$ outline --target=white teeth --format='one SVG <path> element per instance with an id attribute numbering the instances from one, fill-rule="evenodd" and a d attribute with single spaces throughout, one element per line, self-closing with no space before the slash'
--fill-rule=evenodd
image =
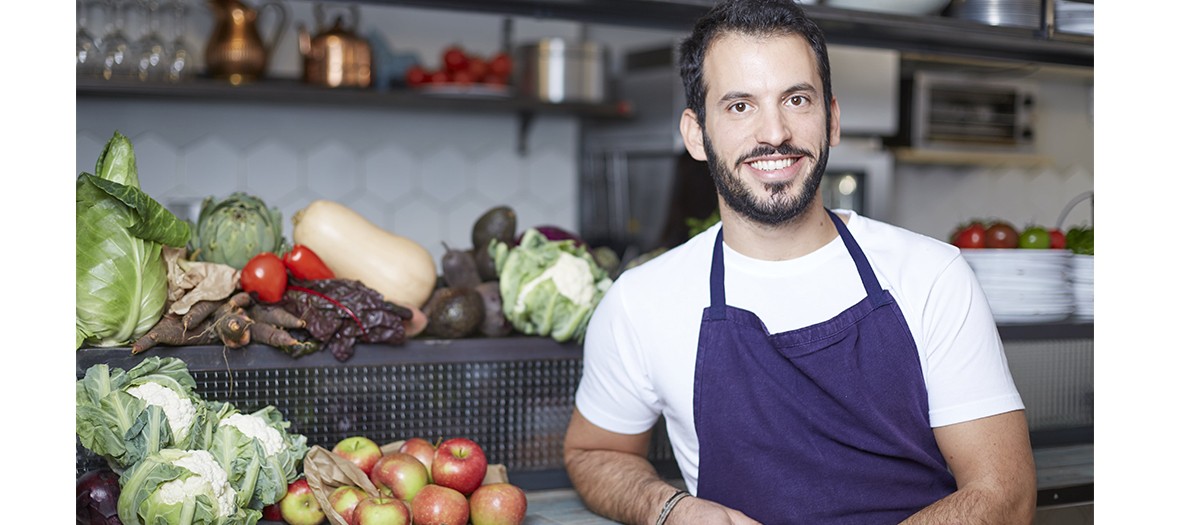
<path id="1" fill-rule="evenodd" d="M 767 171 L 771 171 L 783 169 L 794 164 L 796 158 L 787 158 L 789 159 L 769 160 L 764 160 L 752 162 L 751 166 L 758 170 Z"/>

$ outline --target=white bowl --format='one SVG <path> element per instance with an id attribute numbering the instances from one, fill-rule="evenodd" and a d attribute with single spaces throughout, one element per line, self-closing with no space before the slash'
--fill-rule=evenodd
<path id="1" fill-rule="evenodd" d="M 951 0 L 827 0 L 826 5 L 847 9 L 913 15 L 927 15 L 939 13 L 949 4 Z"/>

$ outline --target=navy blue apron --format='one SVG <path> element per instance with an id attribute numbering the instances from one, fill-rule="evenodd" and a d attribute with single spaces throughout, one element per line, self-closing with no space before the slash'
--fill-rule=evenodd
<path id="1" fill-rule="evenodd" d="M 694 416 L 700 450 L 697 496 L 735 508 L 766 524 L 895 524 L 957 489 L 933 436 L 929 422 L 927 393 L 914 339 L 892 294 L 882 289 L 861 249 L 837 215 L 828 212 L 856 265 L 868 297 L 831 319 L 808 327 L 771 335 L 756 314 L 725 304 L 722 231 L 716 237 L 710 279 L 711 305 L 705 309 L 701 325 L 694 384 Z M 808 301 L 783 289 L 783 301 Z"/>

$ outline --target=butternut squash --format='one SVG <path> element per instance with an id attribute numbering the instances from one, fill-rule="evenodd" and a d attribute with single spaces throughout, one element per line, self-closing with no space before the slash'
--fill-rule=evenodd
<path id="1" fill-rule="evenodd" d="M 383 295 L 386 300 L 399 305 L 420 309 L 429 298 L 435 286 L 438 272 L 433 256 L 421 244 L 381 228 L 347 206 L 328 200 L 317 200 L 292 215 L 294 243 L 305 245 L 312 249 L 339 278 L 358 280 Z"/>

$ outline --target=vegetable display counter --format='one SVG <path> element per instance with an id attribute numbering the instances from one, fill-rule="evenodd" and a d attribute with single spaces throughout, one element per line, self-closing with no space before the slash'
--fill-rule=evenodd
<path id="1" fill-rule="evenodd" d="M 290 430 L 307 436 L 309 444 L 330 448 L 346 436 L 365 435 L 383 444 L 419 435 L 431 439 L 461 436 L 471 438 L 483 446 L 490 462 L 506 465 L 511 482 L 529 491 L 571 487 L 563 467 L 562 446 L 582 368 L 582 346 L 533 335 L 495 338 L 437 339 L 415 338 L 400 346 L 358 344 L 352 357 L 342 362 L 322 351 L 296 359 L 270 346 L 253 344 L 241 349 L 226 349 L 220 346 L 158 347 L 134 356 L 127 348 L 84 348 L 76 352 L 76 376 L 81 379 L 90 366 L 101 362 L 127 371 L 149 356 L 181 358 L 197 382 L 197 390 L 205 399 L 230 402 L 248 412 L 273 404 L 292 425 Z M 1013 377 L 1025 403 L 1035 449 L 1093 443 L 1093 324 L 1071 325 L 1000 327 Z M 659 422 L 648 454 L 659 472 L 672 480 L 680 477 L 665 430 Z M 78 475 L 104 464 L 100 459 L 78 444 L 76 463 Z"/>
<path id="2" fill-rule="evenodd" d="M 220 346 L 161 347 L 133 356 L 127 348 L 83 348 L 76 353 L 76 376 L 80 379 L 91 365 L 102 363 L 127 371 L 149 356 L 176 357 L 185 361 L 197 384 L 197 391 L 206 399 L 229 402 L 245 410 L 256 410 L 272 404 L 291 422 L 291 431 L 307 436 L 309 444 L 330 448 L 339 440 L 354 435 L 365 435 L 382 444 L 420 435 L 429 439 L 460 436 L 471 438 L 483 446 L 490 461 L 506 465 L 511 482 L 527 490 L 569 487 L 562 460 L 562 445 L 581 371 L 581 345 L 558 343 L 549 338 L 521 337 L 474 339 L 414 339 L 401 346 L 357 345 L 353 356 L 342 363 L 325 351 L 295 359 L 270 346 L 252 344 L 240 349 L 226 349 Z M 676 469 L 665 433 L 659 432 L 653 440 L 651 458 L 663 469 Z M 76 463 L 78 474 L 102 465 L 102 460 L 78 444 Z"/>

